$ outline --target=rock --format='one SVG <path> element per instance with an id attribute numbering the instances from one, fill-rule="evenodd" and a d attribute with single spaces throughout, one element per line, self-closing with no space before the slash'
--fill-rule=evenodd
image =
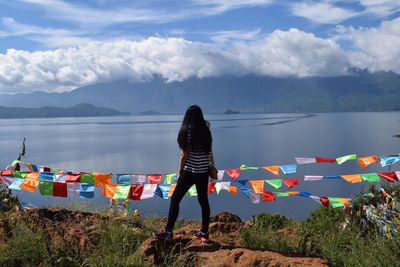
<path id="1" fill-rule="evenodd" d="M 235 222 L 238 223 L 242 223 L 242 221 L 240 217 L 234 214 L 232 214 L 227 212 L 223 212 L 211 216 L 210 218 L 210 222 L 227 222 L 231 223 Z"/>

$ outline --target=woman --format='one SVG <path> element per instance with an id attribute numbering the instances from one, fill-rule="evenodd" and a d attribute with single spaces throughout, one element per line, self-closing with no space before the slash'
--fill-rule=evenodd
<path id="1" fill-rule="evenodd" d="M 195 185 L 197 191 L 198 199 L 202 212 L 202 228 L 194 233 L 194 237 L 204 240 L 208 240 L 208 231 L 210 216 L 210 208 L 208 200 L 208 179 L 210 167 L 214 165 L 212 150 L 212 138 L 209 123 L 204 119 L 201 107 L 194 105 L 188 108 L 184 117 L 181 128 L 178 135 L 177 141 L 181 150 L 179 166 L 179 178 L 171 199 L 167 224 L 164 230 L 157 232 L 153 232 L 152 235 L 157 238 L 169 239 L 173 237 L 173 231 L 174 225 L 179 213 L 179 205 L 185 193 L 189 190 L 191 186 Z"/>

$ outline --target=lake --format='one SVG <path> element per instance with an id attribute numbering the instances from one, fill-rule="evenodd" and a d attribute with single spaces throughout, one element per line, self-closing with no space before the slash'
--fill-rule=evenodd
<path id="1" fill-rule="evenodd" d="M 176 139 L 182 116 L 134 116 L 87 118 L 23 119 L 0 120 L 0 163 L 2 169 L 17 157 L 23 137 L 27 137 L 25 161 L 40 165 L 76 171 L 123 173 L 169 173 L 177 171 L 179 151 Z M 391 136 L 400 132 L 399 116 L 400 112 L 390 112 L 370 113 L 279 114 L 205 115 L 210 122 L 214 141 L 213 148 L 217 169 L 232 169 L 244 164 L 251 166 L 283 165 L 296 163 L 294 157 L 337 157 L 354 153 L 360 156 L 376 155 L 381 156 L 400 153 L 400 140 Z M 290 190 L 283 186 L 279 191 L 306 191 L 318 196 L 341 197 L 348 197 L 368 188 L 368 183 L 350 184 L 343 180 L 303 181 L 304 175 L 332 175 L 387 171 L 389 170 L 375 163 L 362 172 L 356 161 L 350 161 L 341 165 L 333 164 L 317 164 L 299 165 L 297 173 L 288 177 L 298 177 L 301 183 Z M 262 213 L 278 213 L 297 220 L 302 220 L 321 205 L 310 199 L 299 197 L 278 198 L 275 202 L 252 204 L 241 192 L 235 197 L 224 191 L 218 195 L 209 195 L 212 213 L 226 211 L 237 214 L 243 219 L 249 219 L 252 215 Z M 64 199 L 22 192 L 15 192 L 23 201 L 36 206 L 68 206 L 72 203 L 82 203 L 92 208 L 107 208 L 108 200 L 96 192 L 96 199 L 87 200 L 71 197 Z M 164 200 L 157 197 L 139 202 L 131 201 L 132 208 L 138 208 L 142 215 L 167 215 L 170 200 Z M 185 197 L 181 203 L 180 218 L 200 219 L 201 213 L 196 198 Z M 242 172 L 240 179 L 262 179 L 273 178 L 272 174 L 261 170 Z M 275 191 L 269 185 L 265 185 L 268 190 Z M 398 170 L 398 164 L 391 168 Z M 226 174 L 224 180 L 229 180 Z"/>

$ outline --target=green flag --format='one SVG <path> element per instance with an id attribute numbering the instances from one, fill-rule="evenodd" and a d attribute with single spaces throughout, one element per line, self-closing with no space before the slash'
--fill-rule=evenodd
<path id="1" fill-rule="evenodd" d="M 240 168 L 241 171 L 246 170 L 257 170 L 258 168 L 259 167 L 254 167 L 243 165 L 241 165 Z"/>
<path id="2" fill-rule="evenodd" d="M 21 179 L 25 178 L 26 174 L 26 172 L 24 171 L 13 171 L 12 174 L 13 177 L 16 178 L 23 178 Z"/>
<path id="3" fill-rule="evenodd" d="M 19 161 L 21 160 L 15 160 L 13 161 L 12 161 L 11 165 L 13 166 L 21 162 Z"/>
<path id="4" fill-rule="evenodd" d="M 166 174 L 164 180 L 163 184 L 171 184 L 175 181 L 176 175 L 177 174 L 174 173 L 170 174 Z"/>
<path id="5" fill-rule="evenodd" d="M 53 182 L 47 181 L 40 181 L 39 184 L 39 190 L 42 196 L 43 195 L 53 195 Z"/>
<path id="6" fill-rule="evenodd" d="M 352 155 L 341 156 L 343 157 L 336 158 L 336 161 L 339 165 L 349 160 L 356 160 L 357 158 L 356 154 L 350 154 Z"/>
<path id="7" fill-rule="evenodd" d="M 273 192 L 276 197 L 285 197 L 289 196 L 289 194 L 285 192 Z"/>
<path id="8" fill-rule="evenodd" d="M 80 183 L 86 183 L 92 185 L 96 184 L 95 183 L 95 179 L 93 175 L 89 173 L 85 173 L 87 174 L 81 174 L 80 177 Z"/>
<path id="9" fill-rule="evenodd" d="M 380 180 L 378 174 L 374 173 L 369 173 L 365 174 L 361 174 L 361 177 L 364 182 L 380 182 Z"/>
<path id="10" fill-rule="evenodd" d="M 270 180 L 265 180 L 266 182 L 276 189 L 279 189 L 282 185 L 282 180 L 280 179 L 274 179 Z"/>
<path id="11" fill-rule="evenodd" d="M 115 195 L 114 193 L 113 199 L 127 199 L 131 186 L 130 184 L 118 184 L 116 188 Z"/>
<path id="12" fill-rule="evenodd" d="M 330 203 L 333 208 L 335 208 L 345 206 L 345 204 L 338 198 L 332 197 L 328 197 Z"/>
<path id="13" fill-rule="evenodd" d="M 197 196 L 197 192 L 196 187 L 194 184 L 188 191 L 188 194 L 190 197 Z"/>

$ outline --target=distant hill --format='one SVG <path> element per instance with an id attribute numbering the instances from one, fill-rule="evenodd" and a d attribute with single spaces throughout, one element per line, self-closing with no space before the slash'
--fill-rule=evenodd
<path id="1" fill-rule="evenodd" d="M 199 79 L 193 78 L 180 82 L 167 83 L 157 78 L 147 82 L 133 83 L 126 81 L 117 81 L 108 83 L 96 84 L 78 88 L 70 92 L 60 93 L 51 93 L 37 92 L 29 94 L 0 95 L 0 105 L 31 107 L 51 106 L 66 107 L 80 103 L 85 102 L 98 106 L 103 106 L 137 114 L 150 110 L 164 114 L 181 113 L 191 104 L 200 104 L 206 112 L 222 113 L 228 109 L 237 110 L 241 113 L 252 112 L 324 112 L 347 111 L 381 111 L 400 110 L 400 75 L 393 72 L 380 72 L 372 73 L 360 70 L 353 70 L 351 74 L 345 76 L 331 77 L 281 78 L 249 75 L 240 77 L 232 76 L 225 76 Z"/>
<path id="2" fill-rule="evenodd" d="M 129 113 L 124 112 L 120 112 L 116 110 L 109 108 L 103 108 L 97 107 L 91 104 L 83 103 L 84 104 L 79 104 L 72 107 L 64 108 L 56 107 L 52 107 L 48 106 L 39 108 L 30 108 L 10 107 L 6 107 L 0 106 L 0 119 L 19 118 L 42 118 L 65 117 L 86 117 L 109 116 L 128 115 Z"/>

